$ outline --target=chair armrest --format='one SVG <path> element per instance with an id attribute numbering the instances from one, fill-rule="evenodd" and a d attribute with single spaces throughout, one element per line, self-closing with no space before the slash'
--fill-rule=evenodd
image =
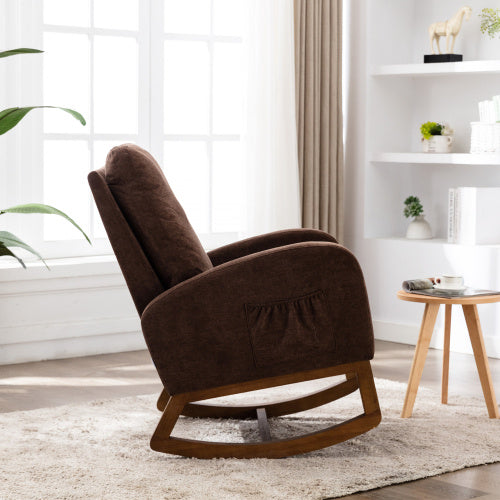
<path id="1" fill-rule="evenodd" d="M 161 294 L 148 305 L 141 318 L 145 339 L 161 379 L 170 395 L 311 369 L 323 368 L 356 361 L 368 360 L 373 357 L 373 333 L 366 290 L 361 270 L 354 256 L 341 245 L 325 242 L 305 242 L 263 251 L 231 261 L 196 276 Z"/>
<path id="2" fill-rule="evenodd" d="M 292 229 L 273 232 L 245 239 L 223 246 L 208 252 L 208 255 L 214 267 L 223 263 L 254 253 L 273 248 L 301 242 L 314 241 L 324 241 L 337 243 L 336 239 L 328 233 L 319 230 L 311 229 Z"/>

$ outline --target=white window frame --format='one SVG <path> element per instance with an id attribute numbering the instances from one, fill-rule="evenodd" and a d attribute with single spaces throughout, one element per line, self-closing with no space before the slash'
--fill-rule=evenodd
<path id="1" fill-rule="evenodd" d="M 83 140 L 89 144 L 95 140 L 109 140 L 132 141 L 151 151 L 159 163 L 163 164 L 163 141 L 203 141 L 208 147 L 210 228 L 212 228 L 212 197 L 213 145 L 215 141 L 240 141 L 240 134 L 213 134 L 213 68 L 215 43 L 242 43 L 242 37 L 213 35 L 214 1 L 210 0 L 211 17 L 212 21 L 209 35 L 165 34 L 163 28 L 163 0 L 140 0 L 138 31 L 93 28 L 93 11 L 90 17 L 90 28 L 43 25 L 43 2 L 35 0 L 21 0 L 13 4 L 9 1 L 4 8 L 7 27 L 4 38 L 6 48 L 25 46 L 42 49 L 44 32 L 58 32 L 90 35 L 91 89 L 90 116 L 85 116 L 87 123 L 86 129 L 80 133 L 43 133 L 43 111 L 32 112 L 14 131 L 9 132 L 8 139 L 0 151 L 5 153 L 6 163 L 15 164 L 18 168 L 10 169 L 2 165 L 0 174 L 6 182 L 0 190 L 4 206 L 20 203 L 43 201 L 43 170 L 40 165 L 43 158 L 43 141 L 56 139 Z M 92 46 L 94 35 L 134 37 L 138 43 L 138 75 L 149 75 L 149 79 L 138 77 L 138 134 L 108 134 L 96 133 L 93 128 L 93 59 Z M 210 61 L 210 85 L 209 128 L 208 134 L 200 135 L 183 134 L 179 135 L 163 133 L 163 60 L 164 40 L 204 41 L 208 44 Z M 89 246 L 82 238 L 77 240 L 43 241 L 42 215 L 26 216 L 2 216 L 12 232 L 16 231 L 47 258 L 73 257 L 87 255 L 102 255 L 111 253 L 111 248 L 106 238 L 91 238 L 93 246 Z M 5 59 L 12 67 L 16 67 L 17 80 L 13 82 L 11 77 L 6 78 L 5 106 L 39 104 L 58 106 L 58 102 L 43 102 L 43 85 L 32 85 L 42 79 L 43 56 L 29 56 L 21 56 Z M 199 234 L 205 248 L 210 249 L 237 239 L 239 232 Z M 93 151 L 90 147 L 90 169 L 94 164 Z M 90 217 L 99 217 L 95 211 Z"/>
<path id="2" fill-rule="evenodd" d="M 217 134 L 213 132 L 214 113 L 213 108 L 213 83 L 214 43 L 243 43 L 243 38 L 236 36 L 214 35 L 214 1 L 210 0 L 210 31 L 208 35 L 165 33 L 163 26 L 164 13 L 163 6 L 163 0 L 151 0 L 151 58 L 156 63 L 151 65 L 152 101 L 157 104 L 151 108 L 151 151 L 163 166 L 163 143 L 169 141 L 195 141 L 205 143 L 208 153 L 209 187 L 209 229 L 213 228 L 212 206 L 213 178 L 213 145 L 215 141 L 241 142 L 241 134 Z M 209 83 L 210 87 L 209 118 L 208 134 L 167 134 L 163 132 L 163 88 L 164 48 L 164 41 L 206 42 L 208 46 L 209 56 Z M 242 232 L 215 232 L 198 234 L 205 248 L 212 249 L 238 239 Z"/>

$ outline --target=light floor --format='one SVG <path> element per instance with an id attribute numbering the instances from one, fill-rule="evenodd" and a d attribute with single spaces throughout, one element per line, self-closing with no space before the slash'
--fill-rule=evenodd
<path id="1" fill-rule="evenodd" d="M 159 394 L 161 387 L 155 370 L 146 351 L 133 352 L 4 366 L 0 366 L 0 412 L 7 412 L 31 409 L 141 394 Z M 356 494 L 346 498 L 352 499 L 423 500 L 461 500 L 477 498 L 483 500 L 500 500 L 500 463 L 475 467 L 430 478 Z M 413 346 L 377 341 L 373 370 L 376 377 L 406 382 L 410 368 L 413 351 Z M 473 356 L 452 353 L 450 363 L 450 378 L 449 401 L 456 394 L 475 396 L 482 395 Z M 430 349 L 421 384 L 440 391 L 441 363 L 442 351 Z M 500 360 L 489 359 L 497 395 L 500 399 Z"/>

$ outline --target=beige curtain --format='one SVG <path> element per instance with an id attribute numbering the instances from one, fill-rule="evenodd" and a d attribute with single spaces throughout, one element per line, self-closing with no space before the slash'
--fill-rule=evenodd
<path id="1" fill-rule="evenodd" d="M 294 0 L 296 110 L 298 141 L 298 153 L 302 211 L 302 226 L 324 230 L 335 236 L 341 242 L 343 238 L 343 144 L 342 119 L 342 0 Z"/>

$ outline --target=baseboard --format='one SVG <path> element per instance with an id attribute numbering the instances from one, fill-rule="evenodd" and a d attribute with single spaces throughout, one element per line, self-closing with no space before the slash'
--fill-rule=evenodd
<path id="1" fill-rule="evenodd" d="M 23 343 L 0 345 L 0 365 L 39 361 L 51 359 L 59 359 L 92 355 L 139 350 L 147 348 L 142 334 L 139 330 L 135 332 L 125 332 L 110 334 L 91 336 L 67 338 L 52 340 Z"/>
<path id="2" fill-rule="evenodd" d="M 376 320 L 373 322 L 375 339 L 411 345 L 416 345 L 419 333 L 420 325 L 397 323 Z M 472 354 L 472 350 L 467 332 L 464 328 L 452 329 L 450 344 L 451 351 L 461 353 Z M 491 335 L 484 334 L 484 338 L 486 350 L 489 357 L 500 359 L 500 337 Z M 441 325 L 436 325 L 435 331 L 431 340 L 430 347 L 437 349 L 442 349 L 443 345 L 443 329 Z"/>

